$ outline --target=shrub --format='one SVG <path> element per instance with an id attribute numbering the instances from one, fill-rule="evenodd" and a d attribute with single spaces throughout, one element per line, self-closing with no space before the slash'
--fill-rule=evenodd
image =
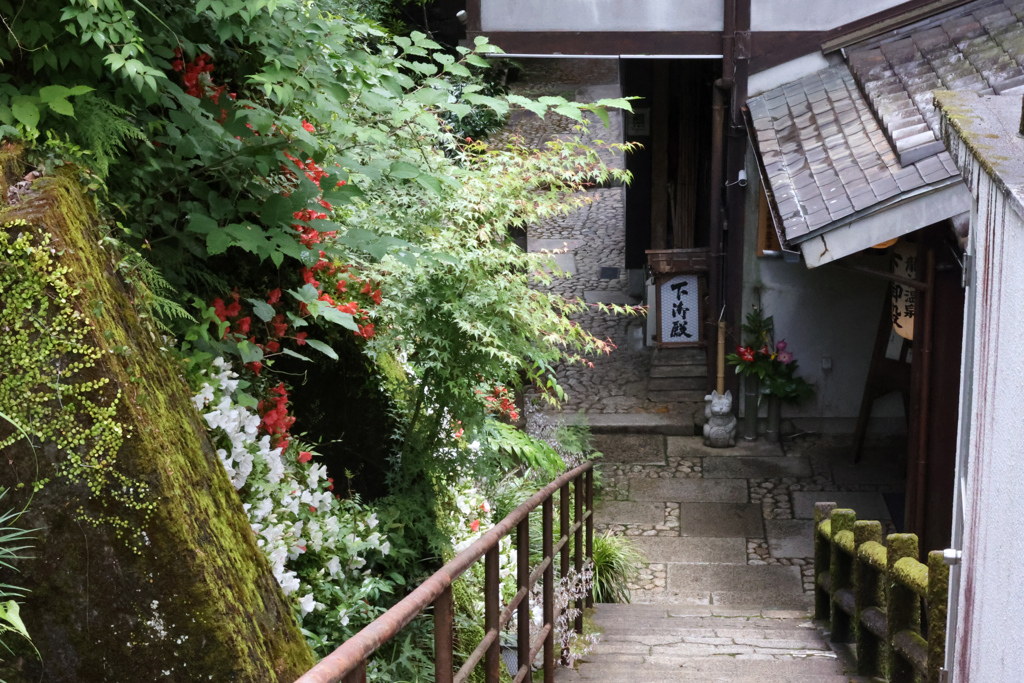
<path id="1" fill-rule="evenodd" d="M 629 583 L 637 579 L 639 572 L 639 566 L 646 563 L 645 559 L 628 538 L 607 533 L 595 537 L 593 549 L 594 573 L 594 600 L 601 603 L 618 602 L 630 603 Z"/>

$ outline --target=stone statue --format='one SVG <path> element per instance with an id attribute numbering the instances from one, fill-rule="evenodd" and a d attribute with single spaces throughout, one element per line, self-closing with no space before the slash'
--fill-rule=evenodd
<path id="1" fill-rule="evenodd" d="M 703 427 L 704 445 L 719 448 L 731 447 L 735 445 L 735 437 L 737 425 L 737 420 L 732 411 L 732 398 L 731 391 L 726 391 L 724 395 L 720 395 L 716 390 L 705 397 L 706 404 L 705 411 L 707 422 Z"/>

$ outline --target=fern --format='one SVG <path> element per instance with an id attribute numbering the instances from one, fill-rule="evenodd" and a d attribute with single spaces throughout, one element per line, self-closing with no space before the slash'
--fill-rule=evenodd
<path id="1" fill-rule="evenodd" d="M 182 320 L 195 323 L 196 319 L 190 314 L 175 300 L 179 293 L 164 278 L 158 269 L 133 249 L 122 247 L 124 255 L 118 267 L 127 284 L 131 285 L 137 292 L 137 301 L 164 332 L 171 332 L 168 323 L 175 320 Z"/>
<path id="2" fill-rule="evenodd" d="M 77 114 L 73 124 L 72 134 L 83 143 L 83 147 L 90 150 L 92 155 L 91 163 L 92 169 L 100 178 L 106 178 L 111 163 L 125 148 L 125 142 L 129 140 L 146 141 L 146 135 L 129 121 L 130 112 L 102 98 L 88 94 L 77 97 L 75 104 Z"/>

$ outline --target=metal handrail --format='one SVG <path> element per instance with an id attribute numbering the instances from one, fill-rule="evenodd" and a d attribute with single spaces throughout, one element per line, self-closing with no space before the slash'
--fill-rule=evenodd
<path id="1" fill-rule="evenodd" d="M 561 576 L 567 575 L 570 565 L 569 535 L 574 537 L 573 565 L 577 573 L 583 569 L 584 533 L 587 559 L 593 559 L 593 462 L 587 462 L 561 475 L 518 507 L 389 610 L 340 646 L 298 679 L 295 683 L 366 683 L 366 659 L 430 606 L 434 606 L 435 656 L 435 683 L 453 683 L 466 680 L 474 667 L 485 656 L 486 683 L 497 683 L 500 659 L 498 636 L 502 627 L 518 612 L 518 669 L 514 682 L 528 678 L 531 664 L 543 645 L 545 683 L 552 683 L 554 671 L 554 560 L 556 551 L 561 555 Z M 453 602 L 451 584 L 481 558 L 485 558 L 485 637 L 456 675 L 453 671 Z M 498 543 L 514 529 L 517 534 L 517 595 L 499 615 Z M 543 560 L 531 574 L 529 566 L 529 514 L 539 506 L 543 506 Z M 529 591 L 542 577 L 543 581 L 543 625 L 537 639 L 530 642 Z M 557 546 L 553 545 L 553 494 L 560 490 L 560 538 Z M 574 488 L 574 524 L 569 524 L 569 484 Z M 582 633 L 582 599 L 575 604 L 580 613 L 574 624 L 577 633 Z M 586 599 L 587 608 L 593 605 L 592 592 Z"/>

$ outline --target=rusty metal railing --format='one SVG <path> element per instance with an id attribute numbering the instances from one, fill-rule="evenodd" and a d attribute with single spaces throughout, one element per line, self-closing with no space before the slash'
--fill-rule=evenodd
<path id="1" fill-rule="evenodd" d="M 940 550 L 929 552 L 926 565 L 918 561 L 918 537 L 913 534 L 889 534 L 886 547 L 882 545 L 882 527 L 879 521 L 858 521 L 853 510 L 836 508 L 836 504 L 818 502 L 815 507 L 814 544 L 815 550 L 815 618 L 829 622 L 832 642 L 856 642 L 857 674 L 882 678 L 890 683 L 939 683 L 944 660 L 949 569 Z M 922 633 L 922 599 L 927 605 L 926 635 Z"/>
<path id="2" fill-rule="evenodd" d="M 366 683 L 366 660 L 430 605 L 434 607 L 435 683 L 461 683 L 467 680 L 476 666 L 484 659 L 486 683 L 498 683 L 500 662 L 500 632 L 517 613 L 518 670 L 512 681 L 518 683 L 530 679 L 532 663 L 543 647 L 544 683 L 553 683 L 555 663 L 554 563 L 556 555 L 560 556 L 560 575 L 564 577 L 573 567 L 578 574 L 582 570 L 585 553 L 588 560 L 593 558 L 593 463 L 588 462 L 560 476 L 521 505 L 392 608 L 344 643 L 296 681 L 300 683 Z M 458 671 L 454 671 L 452 583 L 482 557 L 485 562 L 485 636 Z M 504 609 L 500 611 L 499 542 L 515 528 L 516 532 L 517 558 L 517 594 Z M 538 507 L 542 508 L 543 559 L 531 573 L 529 563 L 529 515 Z M 531 642 L 529 594 L 541 579 L 543 586 L 543 624 L 537 636 Z M 553 538 L 553 496 L 557 490 L 559 494 L 560 538 L 556 544 Z M 573 628 L 582 634 L 584 600 L 580 598 L 575 605 L 579 612 Z M 592 592 L 585 600 L 587 608 L 593 605 Z M 570 499 L 573 503 L 573 522 L 570 526 Z"/>

